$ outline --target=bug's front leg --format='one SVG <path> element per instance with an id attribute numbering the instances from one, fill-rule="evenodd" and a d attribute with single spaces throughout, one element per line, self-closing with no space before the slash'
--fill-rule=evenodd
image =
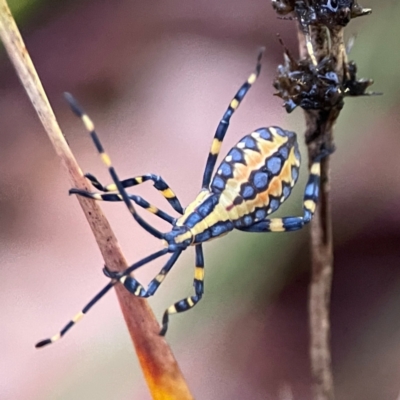
<path id="1" fill-rule="evenodd" d="M 152 296 L 156 292 L 160 285 L 179 257 L 182 251 L 180 250 L 173 253 L 172 255 L 154 279 L 151 281 L 146 290 L 136 279 L 129 275 L 129 272 L 124 271 L 120 272 L 116 272 L 109 270 L 106 266 L 103 270 L 104 274 L 109 278 L 121 282 L 128 291 L 136 296 L 140 297 L 145 298 Z"/>
<path id="2" fill-rule="evenodd" d="M 196 245 L 196 261 L 195 276 L 194 281 L 195 295 L 190 296 L 175 303 L 168 308 L 164 313 L 162 321 L 162 328 L 159 334 L 163 337 L 166 333 L 168 328 L 169 320 L 169 315 L 186 311 L 192 308 L 201 300 L 204 290 L 204 260 L 202 248 L 201 244 Z"/>
<path id="3" fill-rule="evenodd" d="M 122 195 L 118 193 L 101 193 L 91 192 L 75 188 L 69 189 L 69 194 L 74 194 L 88 198 L 98 201 L 102 201 L 115 202 L 123 201 Z M 129 198 L 133 201 L 138 205 L 147 211 L 172 224 L 174 223 L 176 219 L 165 212 L 161 210 L 155 206 L 149 203 L 140 196 L 128 194 Z"/>
<path id="4" fill-rule="evenodd" d="M 183 208 L 179 200 L 174 192 L 162 177 L 158 175 L 152 174 L 147 174 L 143 175 L 130 178 L 121 181 L 122 186 L 125 188 L 136 186 L 148 181 L 152 181 L 154 186 L 170 204 L 174 210 L 178 212 L 179 214 L 183 214 Z M 97 190 L 104 192 L 113 192 L 118 190 L 115 184 L 111 184 L 103 186 L 95 176 L 89 173 L 88 172 L 85 176 Z"/>

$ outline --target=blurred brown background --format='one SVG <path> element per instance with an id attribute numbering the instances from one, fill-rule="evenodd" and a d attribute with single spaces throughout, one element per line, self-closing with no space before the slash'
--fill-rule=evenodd
<path id="1" fill-rule="evenodd" d="M 161 174 L 187 205 L 198 192 L 209 147 L 217 125 L 232 96 L 253 69 L 258 47 L 267 46 L 261 76 L 233 118 L 222 153 L 255 128 L 277 124 L 298 132 L 301 142 L 304 123 L 300 109 L 288 117 L 270 85 L 283 52 L 275 36 L 279 31 L 288 47 L 297 54 L 294 23 L 276 19 L 269 0 L 177 1 L 16 1 L 12 2 L 27 45 L 66 136 L 83 169 L 93 173 L 106 183 L 110 180 L 80 122 L 71 113 L 62 98 L 63 90 L 75 93 L 95 121 L 99 133 L 122 178 L 149 172 Z M 105 283 L 101 257 L 76 200 L 68 196 L 69 182 L 3 50 L 0 54 L 0 239 L 0 306 L 1 310 L 0 399 L 31 399 L 150 399 L 114 295 L 108 295 L 61 342 L 40 351 L 33 348 L 36 341 L 57 332 Z M 346 36 L 358 35 L 350 58 L 358 62 L 360 76 L 376 79 L 372 90 L 384 92 L 384 96 L 348 99 L 336 130 L 337 151 L 332 158 L 332 188 L 335 246 L 335 266 L 332 303 L 332 337 L 334 374 L 338 399 L 397 399 L 400 391 L 400 212 L 399 111 L 400 99 L 399 2 L 393 1 L 364 0 L 362 5 L 373 8 L 373 15 L 351 22 Z M 168 339 L 197 399 L 310 399 L 307 320 L 307 293 L 309 260 L 308 229 L 297 233 L 260 235 L 236 232 L 205 246 L 206 268 L 206 296 L 194 310 L 171 319 Z M 158 249 L 160 245 L 133 222 L 122 204 L 103 204 L 128 259 L 132 262 Z M 166 306 L 192 292 L 194 253 L 189 249 L 151 302 L 159 319 Z M 301 213 L 301 199 L 307 172 L 303 167 L 301 181 L 278 215 Z M 168 203 L 148 184 L 133 190 L 169 212 Z M 158 262 L 139 271 L 139 279 L 146 283 L 160 267 Z M 159 228 L 166 231 L 167 225 L 146 215 Z"/>

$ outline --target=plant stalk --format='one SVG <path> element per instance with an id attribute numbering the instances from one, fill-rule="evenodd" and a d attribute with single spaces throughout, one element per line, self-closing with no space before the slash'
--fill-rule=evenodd
<path id="1" fill-rule="evenodd" d="M 159 325 L 146 301 L 128 293 L 122 285 L 115 286 L 120 305 L 143 372 L 153 399 L 162 400 L 188 400 L 193 398 L 170 348 L 164 338 L 158 335 Z M 88 190 L 88 185 L 61 131 L 34 66 L 7 4 L 6 0 L 0 0 L 0 37 L 19 77 L 50 139 L 68 174 L 70 182 L 73 187 Z M 96 202 L 77 196 L 79 202 L 91 228 L 106 264 L 111 270 L 124 271 L 128 266 L 115 236 L 108 222 Z"/>

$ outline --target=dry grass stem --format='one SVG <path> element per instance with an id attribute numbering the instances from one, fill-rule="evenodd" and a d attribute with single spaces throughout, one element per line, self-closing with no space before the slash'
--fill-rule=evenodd
<path id="1" fill-rule="evenodd" d="M 320 196 L 317 209 L 311 224 L 311 279 L 309 291 L 310 355 L 313 384 L 314 400 L 334 400 L 334 390 L 331 358 L 330 335 L 330 303 L 333 269 L 333 252 L 332 229 L 330 197 L 330 160 L 328 156 L 321 162 L 321 173 Z M 344 74 L 343 67 L 346 56 L 343 38 L 343 28 L 339 28 L 329 31 L 325 26 L 310 28 L 310 34 L 316 58 L 318 62 L 328 56 L 335 60 L 334 70 L 341 80 Z M 321 143 L 333 144 L 333 127 L 340 113 L 340 108 L 334 107 L 328 110 L 305 110 L 306 128 L 305 136 L 307 143 L 309 138 L 319 138 L 308 143 L 309 160 L 313 159 L 317 153 Z M 300 58 L 306 57 L 304 36 L 299 35 Z"/>
<path id="2" fill-rule="evenodd" d="M 130 294 L 120 285 L 115 286 L 121 308 L 144 374 L 153 399 L 169 399 L 184 400 L 193 398 L 184 379 L 171 350 L 164 339 L 158 335 L 159 326 L 153 314 L 146 301 Z M 5 0 L 0 0 L 0 35 L 9 56 L 26 91 L 56 151 L 67 171 L 72 186 L 88 190 L 87 183 L 73 155 L 64 138 L 27 50 Z M 109 224 L 98 205 L 93 201 L 81 197 L 77 197 L 92 230 L 104 259 L 106 265 L 112 270 L 122 271 L 127 268 L 127 264 Z"/>

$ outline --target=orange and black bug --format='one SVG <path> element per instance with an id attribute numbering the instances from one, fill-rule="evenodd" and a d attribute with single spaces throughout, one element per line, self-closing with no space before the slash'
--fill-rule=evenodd
<path id="1" fill-rule="evenodd" d="M 213 172 L 222 143 L 230 122 L 231 117 L 260 73 L 262 52 L 260 52 L 255 70 L 235 95 L 219 124 L 214 137 L 206 165 L 201 189 L 197 198 L 184 209 L 173 191 L 159 175 L 148 174 L 121 181 L 118 176 L 94 129 L 94 124 L 72 96 L 67 93 L 66 98 L 75 114 L 81 118 L 111 176 L 114 183 L 104 187 L 93 175 L 86 175 L 96 189 L 104 193 L 93 193 L 71 188 L 71 193 L 102 201 L 123 201 L 136 221 L 149 233 L 163 241 L 164 249 L 152 254 L 129 267 L 123 272 L 113 272 L 105 267 L 104 272 L 110 281 L 59 333 L 38 343 L 35 347 L 41 347 L 54 342 L 59 339 L 103 296 L 118 282 L 122 283 L 130 293 L 140 297 L 148 297 L 154 294 L 183 251 L 190 246 L 195 246 L 196 260 L 194 279 L 194 294 L 173 304 L 164 312 L 160 334 L 164 336 L 168 327 L 169 315 L 185 311 L 195 306 L 202 298 L 204 286 L 204 264 L 202 243 L 226 234 L 234 229 L 246 232 L 278 232 L 298 230 L 310 221 L 314 213 L 318 197 L 320 174 L 320 160 L 331 152 L 323 149 L 311 165 L 309 178 L 305 190 L 303 206 L 303 215 L 280 218 L 267 218 L 271 213 L 277 210 L 290 193 L 298 178 L 300 163 L 300 155 L 295 133 L 277 127 L 261 128 L 242 138 L 228 153 L 213 177 Z M 125 189 L 147 181 L 152 181 L 155 188 L 160 191 L 175 211 L 182 216 L 175 218 L 153 206 L 139 196 L 128 194 Z M 172 254 L 160 272 L 145 289 L 130 273 L 138 268 L 168 253 Z M 160 232 L 145 221 L 137 212 L 133 203 L 158 216 L 172 225 L 172 229 L 166 233 Z"/>

